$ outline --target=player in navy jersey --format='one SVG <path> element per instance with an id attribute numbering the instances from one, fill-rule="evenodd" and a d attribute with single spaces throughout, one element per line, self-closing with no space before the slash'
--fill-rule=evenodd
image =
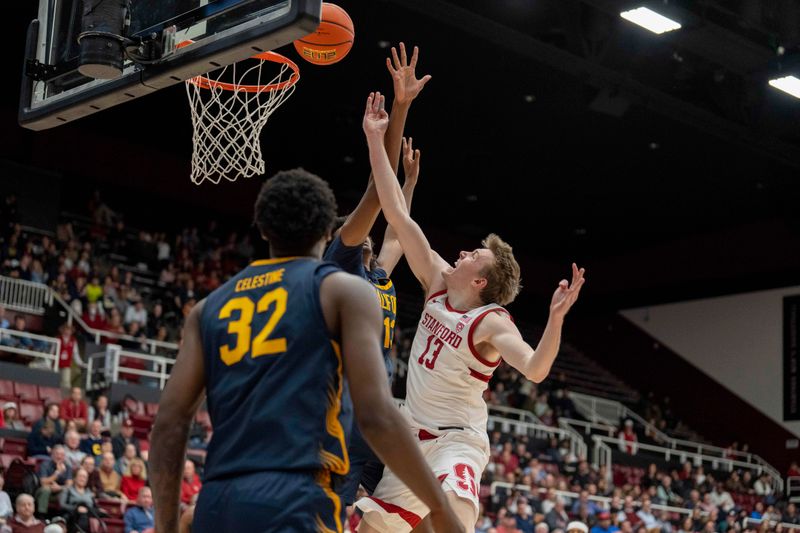
<path id="1" fill-rule="evenodd" d="M 437 481 L 426 466 L 391 399 L 380 354 L 379 309 L 372 286 L 331 264 L 319 261 L 335 217 L 335 201 L 329 187 L 319 178 L 300 169 L 279 173 L 263 186 L 255 205 L 255 223 L 270 246 L 271 259 L 254 262 L 195 306 L 187 318 L 183 341 L 169 381 L 163 392 L 153 433 L 150 459 L 151 479 L 156 502 L 156 530 L 160 533 L 177 533 L 181 474 L 189 427 L 205 392 L 214 433 L 209 445 L 202 488 L 194 514 L 193 532 L 343 532 L 344 508 L 335 489 L 336 479 L 349 473 L 347 442 L 352 420 L 350 397 L 363 434 L 385 462 L 408 473 L 405 480 L 435 511 L 437 532 L 461 531 Z M 345 376 L 351 385 L 349 395 L 343 394 Z"/>
<path id="2" fill-rule="evenodd" d="M 403 252 L 395 232 L 388 226 L 377 258 L 373 249 L 373 241 L 369 234 L 380 210 L 380 206 L 374 183 L 371 176 L 367 188 L 357 207 L 346 219 L 325 253 L 324 258 L 337 264 L 345 271 L 368 280 L 374 286 L 383 314 L 381 322 L 383 329 L 382 349 L 388 377 L 391 384 L 393 369 L 390 354 L 394 337 L 397 303 L 396 292 L 390 277 Z M 399 52 L 393 47 L 391 59 L 387 58 L 387 67 L 392 76 L 395 96 L 385 143 L 386 152 L 393 164 L 393 170 L 397 172 L 402 140 L 406 148 L 413 150 L 410 139 L 407 144 L 402 136 L 410 105 L 431 77 L 426 75 L 417 80 L 415 71 L 419 52 L 416 46 L 409 60 L 404 43 L 400 43 Z M 347 506 L 353 503 L 360 483 L 371 494 L 381 477 L 383 465 L 355 429 L 350 448 L 351 470 L 340 492 Z M 419 157 L 410 165 L 405 167 L 405 181 L 402 189 L 407 207 L 410 208 L 414 190 L 419 173 Z"/>

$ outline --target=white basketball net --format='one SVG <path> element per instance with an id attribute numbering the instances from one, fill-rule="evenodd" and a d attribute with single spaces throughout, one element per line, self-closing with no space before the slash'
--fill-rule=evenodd
<path id="1" fill-rule="evenodd" d="M 185 83 L 190 105 L 194 133 L 191 178 L 196 185 L 208 180 L 216 184 L 224 178 L 230 181 L 265 174 L 265 165 L 262 156 L 260 139 L 261 131 L 271 115 L 294 91 L 299 75 L 295 64 L 277 54 L 267 52 L 248 60 L 248 66 L 233 64 L 202 76 L 189 79 Z M 262 67 L 266 65 L 280 65 L 280 72 L 268 82 L 262 82 Z"/>

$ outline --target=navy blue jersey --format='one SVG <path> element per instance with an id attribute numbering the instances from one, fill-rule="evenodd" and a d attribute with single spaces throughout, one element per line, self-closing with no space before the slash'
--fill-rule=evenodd
<path id="1" fill-rule="evenodd" d="M 343 363 L 337 339 L 330 338 L 320 305 L 319 286 L 326 276 L 339 270 L 335 265 L 308 258 L 281 258 L 254 262 L 208 296 L 202 312 L 201 327 L 205 367 L 208 410 L 214 430 L 205 467 L 205 481 L 265 471 L 306 471 L 323 469 L 341 475 L 348 473 L 347 436 L 352 426 L 352 406 L 348 395 L 344 394 Z"/>
<path id="2" fill-rule="evenodd" d="M 363 264 L 363 245 L 347 246 L 342 243 L 341 238 L 337 235 L 324 253 L 324 259 L 335 263 L 346 272 L 367 280 L 374 286 L 383 314 L 384 337 L 382 346 L 384 359 L 390 383 L 393 375 L 393 367 L 390 355 L 395 329 L 397 304 L 396 291 L 385 270 L 378 268 L 367 270 Z"/>

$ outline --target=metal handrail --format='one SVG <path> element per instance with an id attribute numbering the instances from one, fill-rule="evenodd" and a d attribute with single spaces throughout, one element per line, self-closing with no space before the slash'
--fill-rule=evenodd
<path id="1" fill-rule="evenodd" d="M 741 461 L 698 453 L 685 450 L 676 450 L 671 448 L 641 443 L 635 444 L 639 450 L 644 450 L 653 451 L 664 455 L 666 461 L 672 457 L 676 456 L 683 462 L 691 458 L 696 465 L 704 462 L 711 463 L 713 469 L 717 469 L 724 465 L 728 471 L 732 471 L 734 467 L 752 470 L 758 474 L 765 473 L 769 474 L 772 479 L 774 488 L 782 493 L 783 489 L 783 481 L 780 477 L 773 474 L 763 465 L 755 463 Z M 615 445 L 619 444 L 619 438 L 606 437 L 595 435 L 591 437 L 595 443 L 611 444 Z M 607 464 L 611 466 L 610 457 L 608 463 L 599 462 L 598 465 Z"/>
<path id="2" fill-rule="evenodd" d="M 582 413 L 594 422 L 604 422 L 615 426 L 620 418 L 631 418 L 651 432 L 656 438 L 676 451 L 684 451 L 707 456 L 706 452 L 719 453 L 719 459 L 731 459 L 728 455 L 741 458 L 747 462 L 759 465 L 776 480 L 779 480 L 779 486 L 775 487 L 782 491 L 783 483 L 777 470 L 762 458 L 755 454 L 720 447 L 672 437 L 664 433 L 626 406 L 616 401 L 579 393 L 571 392 L 570 395 L 577 406 L 587 408 L 588 414 Z M 616 420 L 611 420 L 597 414 L 597 406 L 603 406 L 615 412 Z"/>
<path id="3" fill-rule="evenodd" d="M 46 343 L 52 348 L 49 352 L 45 352 L 12 346 L 7 345 L 0 343 L 0 351 L 14 353 L 29 356 L 36 358 L 43 359 L 48 362 L 48 367 L 54 371 L 58 371 L 58 365 L 61 349 L 61 340 L 57 338 L 40 335 L 22 331 L 0 328 L 0 341 L 5 337 L 16 337 L 25 338 Z"/>
<path id="4" fill-rule="evenodd" d="M 513 425 L 516 434 L 524 434 L 528 435 L 532 432 L 534 436 L 541 435 L 555 436 L 560 439 L 567 439 L 570 443 L 570 451 L 581 460 L 587 458 L 587 446 L 582 437 L 577 432 L 535 423 L 521 421 L 490 415 L 488 419 L 487 431 L 492 431 L 498 424 L 503 432 L 510 432 Z"/>
<path id="5" fill-rule="evenodd" d="M 156 354 L 157 349 L 171 350 L 177 352 L 179 348 L 179 344 L 151 339 L 143 340 L 126 334 L 122 334 L 114 332 L 92 328 L 86 324 L 78 313 L 54 291 L 52 291 L 53 298 L 64 308 L 67 313 L 67 320 L 70 324 L 74 321 L 88 334 L 94 338 L 95 343 L 100 344 L 104 338 L 114 339 L 120 341 L 127 341 L 139 344 L 147 344 L 151 354 Z"/>
<path id="6" fill-rule="evenodd" d="M 791 498 L 795 492 L 800 494 L 800 476 L 788 476 L 786 479 L 786 495 Z"/>
<path id="7" fill-rule="evenodd" d="M 605 432 L 611 437 L 617 433 L 618 429 L 612 425 L 601 423 L 595 423 L 564 417 L 559 417 L 558 421 L 559 425 L 565 429 L 571 428 L 574 426 L 583 427 L 583 434 L 590 435 L 592 430 L 595 430 Z"/>
<path id="8" fill-rule="evenodd" d="M 109 344 L 104 352 L 87 357 L 86 390 L 92 390 L 105 387 L 110 383 L 118 383 L 120 374 L 128 374 L 157 379 L 162 391 L 170 375 L 170 367 L 175 364 L 175 360 L 169 357 L 126 351 L 120 345 Z M 144 370 L 136 367 L 126 366 L 122 360 L 123 358 L 140 360 L 150 363 L 157 370 Z M 94 371 L 98 366 L 97 360 L 103 358 L 103 382 L 95 382 L 97 377 Z"/>
<path id="9" fill-rule="evenodd" d="M 39 283 L 4 276 L 0 276 L 0 305 L 7 309 L 15 311 L 39 315 L 43 315 L 47 306 L 52 305 L 52 292 L 46 285 Z"/>
<path id="10" fill-rule="evenodd" d="M 506 482 L 495 481 L 490 484 L 490 494 L 494 495 L 499 487 L 504 488 L 509 488 L 528 492 L 529 493 L 537 492 L 541 494 L 549 492 L 546 488 L 520 484 L 514 484 Z M 693 511 L 689 509 L 664 505 L 660 504 L 651 503 L 651 509 L 660 511 L 664 511 L 691 516 Z M 610 505 L 612 498 L 603 496 L 589 495 L 588 500 L 602 503 L 605 509 L 610 509 Z M 570 500 L 579 498 L 579 494 L 571 491 L 553 490 L 553 492 L 557 497 L 566 498 Z M 634 505 L 641 507 L 641 501 L 635 501 Z"/>
<path id="11" fill-rule="evenodd" d="M 769 524 L 771 528 L 775 528 L 779 523 L 783 528 L 800 529 L 800 524 L 793 524 L 789 523 L 770 520 Z M 743 526 L 747 526 L 749 522 L 754 524 L 759 525 L 763 522 L 763 519 L 758 519 L 750 517 L 746 517 L 743 521 Z"/>

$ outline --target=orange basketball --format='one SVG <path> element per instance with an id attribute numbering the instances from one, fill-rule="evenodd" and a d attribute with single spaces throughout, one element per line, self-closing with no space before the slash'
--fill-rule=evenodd
<path id="1" fill-rule="evenodd" d="M 334 4 L 322 3 L 321 23 L 316 31 L 298 40 L 294 41 L 294 45 L 297 51 L 305 60 L 316 65 L 328 65 L 336 63 L 344 58 L 352 48 L 354 40 L 354 26 L 352 20 L 345 10 Z"/>

